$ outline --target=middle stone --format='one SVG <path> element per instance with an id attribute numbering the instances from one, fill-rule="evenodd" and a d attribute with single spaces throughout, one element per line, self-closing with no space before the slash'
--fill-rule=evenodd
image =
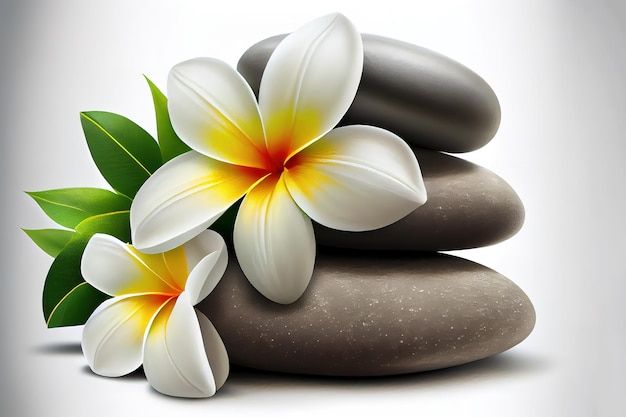
<path id="1" fill-rule="evenodd" d="M 329 246 L 358 249 L 440 251 L 473 248 L 494 244 L 509 238 L 521 228 L 524 220 L 524 206 L 514 190 L 500 177 L 488 170 L 465 160 L 434 151 L 415 149 L 425 183 L 428 198 L 427 202 L 404 218 L 384 228 L 363 232 L 345 232 L 332 229 L 316 224 L 315 231 L 318 244 Z"/>

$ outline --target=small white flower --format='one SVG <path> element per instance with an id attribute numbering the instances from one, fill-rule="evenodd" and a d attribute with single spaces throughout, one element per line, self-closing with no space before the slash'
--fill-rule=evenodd
<path id="1" fill-rule="evenodd" d="M 131 208 L 131 228 L 134 245 L 143 252 L 152 253 L 176 247 L 205 230 L 230 206 L 245 195 L 237 216 L 234 232 L 235 251 L 241 268 L 252 285 L 266 297 L 278 303 L 291 303 L 300 297 L 307 287 L 312 275 L 315 257 L 315 241 L 311 219 L 330 228 L 351 231 L 363 231 L 383 227 L 402 218 L 426 201 L 426 192 L 416 158 L 406 143 L 392 133 L 380 128 L 357 125 L 334 129 L 353 101 L 360 81 L 363 64 L 362 37 L 346 17 L 334 14 L 315 20 L 289 35 L 278 45 L 268 62 L 261 81 L 258 104 L 251 89 L 242 76 L 226 64 L 216 59 L 198 58 L 178 64 L 171 70 L 168 82 L 169 110 L 174 130 L 193 150 L 168 162 L 150 177 L 136 195 Z"/>
<path id="2" fill-rule="evenodd" d="M 81 265 L 82 274 L 89 284 L 113 297 L 100 305 L 91 316 L 84 327 L 82 343 L 83 352 L 92 370 L 99 375 L 115 377 L 130 373 L 142 364 L 149 383 L 158 391 L 167 395 L 185 397 L 210 397 L 225 383 L 229 370 L 228 358 L 223 342 L 208 318 L 193 307 L 212 291 L 221 278 L 227 265 L 227 252 L 222 236 L 208 229 L 184 245 L 168 252 L 147 255 L 111 236 L 96 234 L 90 240 L 84 252 Z"/>

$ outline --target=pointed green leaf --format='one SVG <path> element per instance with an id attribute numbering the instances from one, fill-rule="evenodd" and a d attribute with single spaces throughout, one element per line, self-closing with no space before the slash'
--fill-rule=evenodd
<path id="1" fill-rule="evenodd" d="M 92 157 L 101 173 L 113 188 L 119 192 L 129 197 L 133 197 L 145 181 L 162 163 L 159 147 L 152 137 L 142 128 L 130 120 L 120 115 L 107 112 L 94 111 L 81 113 L 81 123 Z"/>
<path id="2" fill-rule="evenodd" d="M 150 88 L 153 100 L 155 111 L 157 128 L 158 140 L 163 160 L 165 162 L 179 155 L 192 150 L 177 135 L 172 126 L 167 106 L 167 98 L 149 78 L 144 76 Z"/>
<path id="3" fill-rule="evenodd" d="M 23 229 L 24 232 L 32 239 L 34 243 L 52 257 L 56 257 L 60 253 L 63 248 L 69 241 L 75 233 L 74 231 L 55 229 Z"/>
<path id="4" fill-rule="evenodd" d="M 126 197 L 107 190 L 95 188 L 66 188 L 62 189 L 48 190 L 28 193 L 39 205 L 48 216 L 57 223 L 68 228 L 73 228 L 79 223 L 85 219 L 95 215 L 114 211 L 129 210 L 132 201 Z"/>
<path id="5" fill-rule="evenodd" d="M 97 215 L 86 219 L 76 226 L 76 232 L 84 236 L 89 237 L 97 233 L 104 233 L 115 237 L 124 242 L 130 242 L 130 213 L 128 209 L 123 211 L 114 212 Z"/>
<path id="6" fill-rule="evenodd" d="M 112 235 L 123 241 L 130 241 L 129 210 L 103 214 L 86 219 L 76 226 L 76 233 L 52 263 L 45 282 L 42 301 L 44 317 L 49 327 L 69 326 L 83 324 L 99 304 L 109 296 L 95 289 L 85 282 L 80 270 L 82 255 L 91 236 L 96 233 L 103 233 Z"/>
<path id="7" fill-rule="evenodd" d="M 57 306 L 53 313 L 49 317 L 46 324 L 49 328 L 80 325 L 84 324 L 98 306 L 103 302 L 110 297 L 83 281 L 70 291 Z"/>
<path id="8" fill-rule="evenodd" d="M 77 287 L 85 282 L 81 274 L 80 269 L 82 254 L 88 241 L 87 237 L 77 234 L 58 255 L 53 262 L 48 272 L 44 286 L 43 295 L 43 310 L 46 323 L 49 323 L 51 318 L 63 303 L 71 292 Z M 81 323 L 69 322 L 65 325 L 75 325 Z"/>

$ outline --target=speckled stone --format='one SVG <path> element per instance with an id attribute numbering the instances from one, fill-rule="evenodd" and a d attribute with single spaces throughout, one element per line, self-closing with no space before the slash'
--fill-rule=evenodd
<path id="1" fill-rule="evenodd" d="M 363 74 L 357 96 L 341 124 L 368 124 L 383 127 L 396 133 L 408 142 L 420 147 L 451 152 L 466 152 L 480 148 L 490 141 L 497 131 L 500 121 L 500 107 L 496 95 L 488 84 L 478 75 L 461 64 L 435 52 L 415 45 L 374 35 L 363 34 L 364 60 Z M 273 50 L 285 35 L 279 35 L 264 40 L 250 47 L 240 59 L 237 68 L 257 93 L 264 68 Z"/>
<path id="2" fill-rule="evenodd" d="M 525 293 L 512 282 L 496 272 L 478 264 L 460 258 L 438 254 L 412 255 L 327 251 L 318 254 L 312 282 L 302 298 L 290 305 L 275 304 L 262 297 L 246 280 L 235 261 L 231 260 L 228 270 L 219 285 L 199 307 L 212 320 L 225 344 L 232 363 L 258 369 L 294 373 L 343 376 L 371 376 L 409 373 L 459 365 L 502 352 L 516 345 L 528 336 L 535 323 L 534 308 Z"/>
<path id="3" fill-rule="evenodd" d="M 394 250 L 414 250 L 429 251 L 462 249 L 480 247 L 496 243 L 506 239 L 515 234 L 522 226 L 524 219 L 524 206 L 514 190 L 501 178 L 489 170 L 459 158 L 433 151 L 416 149 L 416 155 L 420 164 L 428 195 L 428 202 L 396 223 L 380 229 L 366 232 L 343 232 L 315 225 L 317 244 L 338 247 L 361 249 Z"/>

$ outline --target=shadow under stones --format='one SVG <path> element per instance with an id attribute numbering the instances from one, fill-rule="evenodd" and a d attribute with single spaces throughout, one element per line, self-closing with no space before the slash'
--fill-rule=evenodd
<path id="1" fill-rule="evenodd" d="M 459 366 L 417 373 L 389 376 L 367 377 L 337 377 L 276 373 L 235 366 L 232 366 L 229 378 L 223 389 L 227 392 L 229 386 L 237 389 L 239 395 L 245 391 L 238 388 L 252 388 L 260 385 L 291 389 L 305 388 L 315 386 L 332 387 L 336 389 L 356 390 L 361 389 L 427 385 L 432 386 L 450 383 L 461 383 L 470 380 L 495 378 L 514 375 L 523 375 L 542 371 L 549 368 L 550 364 L 545 358 L 535 357 L 512 352 L 508 352 Z"/>
<path id="2" fill-rule="evenodd" d="M 228 380 L 217 396 L 213 397 L 212 401 L 234 397 L 240 398 L 248 392 L 255 393 L 260 386 L 264 389 L 289 390 L 305 390 L 313 388 L 330 388 L 336 390 L 358 390 L 426 386 L 432 387 L 505 377 L 521 376 L 544 371 L 550 368 L 551 364 L 546 358 L 515 352 L 507 352 L 466 364 L 437 370 L 401 375 L 370 377 L 336 377 L 281 373 L 258 370 L 232 365 Z M 33 351 L 38 354 L 61 355 L 77 355 L 82 353 L 80 343 L 67 343 L 47 344 L 34 347 Z M 124 381 L 145 381 L 145 374 L 142 367 L 118 379 Z M 92 371 L 89 366 L 83 365 L 81 373 L 94 377 L 103 378 Z M 154 394 L 161 395 L 151 388 L 147 388 Z"/>

